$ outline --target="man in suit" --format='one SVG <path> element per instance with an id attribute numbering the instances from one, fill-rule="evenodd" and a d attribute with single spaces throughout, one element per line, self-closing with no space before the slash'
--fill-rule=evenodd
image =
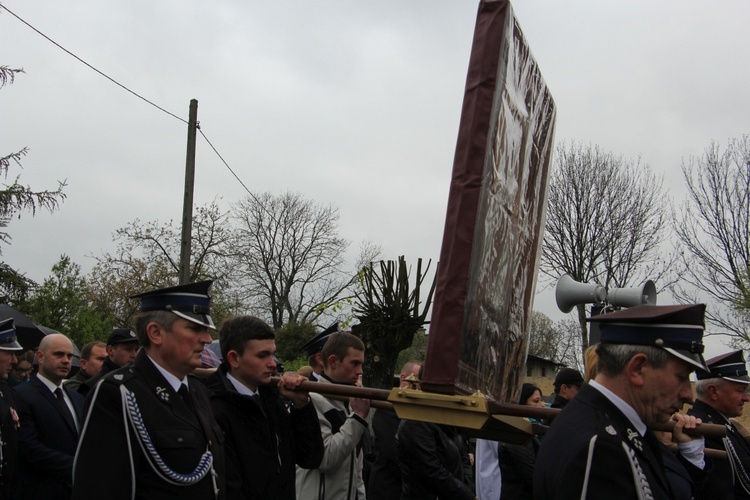
<path id="1" fill-rule="evenodd" d="M 703 421 L 726 426 L 728 435 L 722 439 L 708 438 L 706 442 L 707 447 L 727 451 L 727 460 L 714 460 L 714 468 L 695 496 L 699 500 L 714 499 L 728 500 L 735 499 L 750 499 L 750 446 L 730 418 L 742 416 L 744 403 L 750 401 L 747 391 L 750 385 L 750 381 L 741 349 L 711 358 L 707 363 L 709 371 L 698 371 L 696 385 L 697 399 L 688 413 L 699 418 Z"/>
<path id="2" fill-rule="evenodd" d="M 7 381 L 8 374 L 15 359 L 15 352 L 21 352 L 22 346 L 17 342 L 13 319 L 0 320 L 0 454 L 0 500 L 9 500 L 15 498 L 15 484 L 17 465 L 19 418 L 17 412 L 18 405 L 15 393 Z"/>
<path id="3" fill-rule="evenodd" d="M 142 347 L 133 363 L 107 374 L 91 391 L 87 397 L 84 424 L 74 467 L 73 499 L 89 499 L 174 498 L 203 500 L 225 498 L 223 434 L 212 414 L 207 389 L 190 374 L 201 365 L 201 354 L 205 346 L 213 341 L 207 329 L 214 327 L 210 314 L 209 281 L 150 291 L 133 297 L 140 298 L 142 314 L 138 317 L 136 332 Z"/>
<path id="4" fill-rule="evenodd" d="M 73 461 L 78 441 L 80 418 L 85 398 L 61 385 L 72 365 L 73 343 L 63 334 L 52 334 L 43 338 L 39 345 L 37 354 L 39 371 L 29 382 L 16 387 L 19 406 L 18 411 L 20 421 L 19 436 L 19 464 L 18 497 L 26 499 L 70 499 Z"/>
<path id="5" fill-rule="evenodd" d="M 680 451 L 680 464 L 697 477 L 701 475 L 705 464 L 702 439 L 692 439 L 683 432 L 683 428 L 694 428 L 700 419 L 676 414 L 685 402 L 693 399 L 689 376 L 694 369 L 705 369 L 702 340 L 705 304 L 670 306 L 642 305 L 590 318 L 599 323 L 601 337 L 597 350 L 598 357 L 596 377 L 582 388 L 553 421 L 543 440 L 536 462 L 534 477 L 534 499 L 620 499 L 651 498 L 659 500 L 676 499 L 677 495 L 669 483 L 662 456 L 664 449 L 648 426 L 667 422 L 671 417 L 675 422 L 673 437 Z"/>

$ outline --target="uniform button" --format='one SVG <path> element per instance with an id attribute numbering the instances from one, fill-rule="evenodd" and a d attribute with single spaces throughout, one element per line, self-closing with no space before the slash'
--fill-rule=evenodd
<path id="1" fill-rule="evenodd" d="M 179 443 L 183 443 L 184 439 L 182 437 L 178 437 L 177 442 Z"/>

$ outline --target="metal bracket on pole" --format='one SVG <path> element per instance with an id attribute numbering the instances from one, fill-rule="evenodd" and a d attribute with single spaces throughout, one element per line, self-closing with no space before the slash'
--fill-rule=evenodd
<path id="1" fill-rule="evenodd" d="M 412 389 L 394 388 L 388 398 L 400 419 L 416 420 L 459 427 L 466 433 L 471 436 L 514 443 L 525 443 L 533 434 L 532 423 L 525 418 L 505 415 L 494 415 L 490 413 L 487 399 L 482 395 L 448 395 L 428 392 Z"/>

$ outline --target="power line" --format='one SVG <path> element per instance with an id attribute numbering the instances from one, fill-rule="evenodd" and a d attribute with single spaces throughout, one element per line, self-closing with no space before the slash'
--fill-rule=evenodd
<path id="1" fill-rule="evenodd" d="M 74 58 L 113 83 L 140 99 L 163 112 L 184 123 L 189 125 L 188 121 L 165 109 L 125 86 L 79 57 L 56 42 L 13 12 L 4 5 L 0 3 L 0 7 L 48 41 Z M 201 135 L 215 153 L 230 172 L 251 197 L 256 198 L 224 159 L 198 125 L 197 128 Z"/>

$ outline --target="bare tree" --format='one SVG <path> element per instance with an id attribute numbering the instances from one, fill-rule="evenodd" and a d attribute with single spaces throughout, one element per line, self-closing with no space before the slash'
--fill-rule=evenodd
<path id="1" fill-rule="evenodd" d="M 692 157 L 681 167 L 688 191 L 688 198 L 682 206 L 681 213 L 675 215 L 676 232 L 686 251 L 683 256 L 687 271 L 680 286 L 673 286 L 673 294 L 680 300 L 688 302 L 698 302 L 700 293 L 714 303 L 714 307 L 707 308 L 706 316 L 709 321 L 736 338 L 746 342 L 750 341 L 748 332 L 750 303 L 750 283 L 748 275 L 750 268 L 750 137 L 746 134 L 740 139 L 730 139 L 724 152 L 718 143 L 712 142 L 701 157 Z"/>
<path id="2" fill-rule="evenodd" d="M 116 252 L 93 256 L 97 261 L 89 277 L 89 286 L 100 307 L 109 307 L 120 325 L 128 325 L 137 309 L 137 303 L 128 300 L 128 296 L 146 290 L 178 284 L 181 229 L 171 221 L 164 223 L 153 221 L 144 223 L 137 219 L 115 232 L 114 239 L 117 243 Z M 226 214 L 222 214 L 215 202 L 202 207 L 197 207 L 193 219 L 192 243 L 193 247 L 190 271 L 190 282 L 209 279 L 215 280 L 212 290 L 212 316 L 217 320 L 239 307 L 231 288 L 233 266 L 229 260 L 230 230 Z"/>
<path id="3" fill-rule="evenodd" d="M 233 207 L 232 218 L 237 224 L 234 241 L 235 257 L 239 265 L 237 270 L 244 299 L 271 318 L 274 328 L 279 328 L 288 321 L 313 323 L 330 307 L 345 296 L 355 277 L 355 272 L 345 272 L 344 253 L 350 243 L 338 235 L 339 210 L 331 205 L 324 206 L 303 198 L 301 194 L 288 192 L 277 196 L 267 193 L 247 196 Z"/>
<path id="4" fill-rule="evenodd" d="M 584 145 L 573 142 L 569 146 L 564 143 L 558 146 L 550 181 L 545 232 L 540 269 L 541 273 L 554 280 L 566 273 L 579 282 L 593 282 L 609 288 L 633 286 L 651 278 L 664 288 L 674 282 L 680 273 L 675 264 L 677 258 L 674 252 L 664 256 L 662 246 L 669 234 L 667 217 L 669 205 L 662 184 L 662 179 L 653 174 L 648 165 L 603 151 L 598 146 Z M 578 305 L 577 310 L 582 352 L 588 347 L 588 332 L 585 305 Z"/>

